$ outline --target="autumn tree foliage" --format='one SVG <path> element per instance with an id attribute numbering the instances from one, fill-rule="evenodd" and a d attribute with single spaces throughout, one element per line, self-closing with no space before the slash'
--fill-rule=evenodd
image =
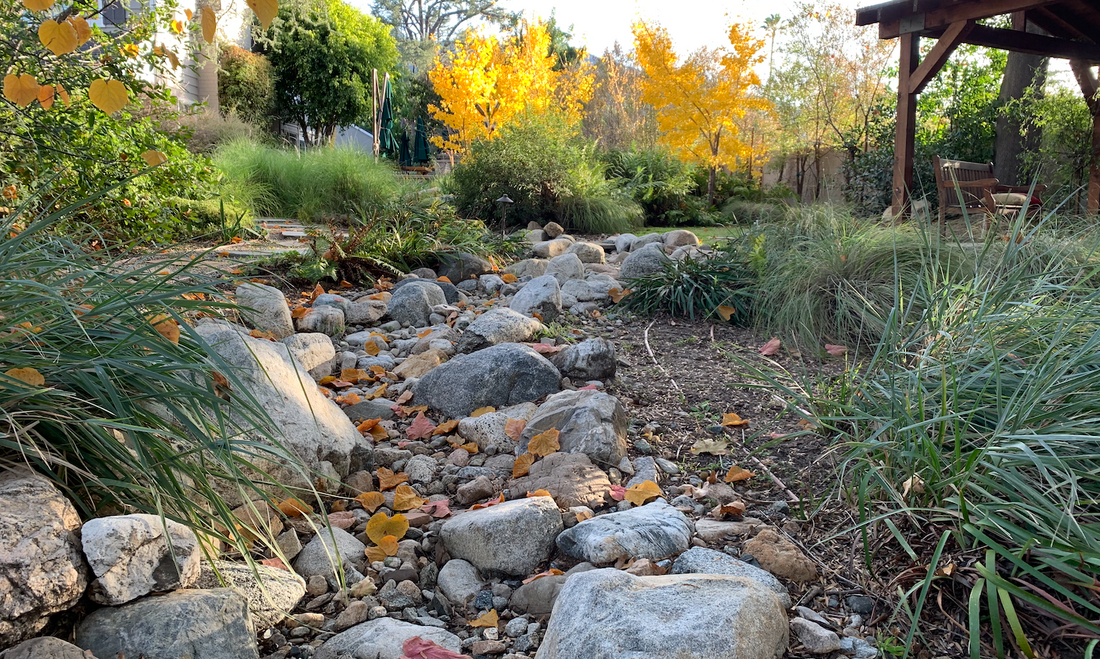
<path id="1" fill-rule="evenodd" d="M 593 85 L 592 67 L 582 57 L 571 63 L 563 63 L 550 52 L 551 38 L 545 22 L 521 23 L 517 34 L 502 41 L 479 31 L 468 31 L 455 45 L 454 52 L 438 57 L 428 77 L 441 100 L 429 107 L 433 116 L 445 124 L 451 133 L 433 138 L 439 148 L 465 153 L 475 139 L 494 139 L 502 127 L 525 115 L 539 115 L 551 112 L 563 115 L 572 123 L 580 121 L 585 103 L 591 98 Z"/>
<path id="2" fill-rule="evenodd" d="M 769 104 L 758 92 L 760 80 L 753 67 L 764 60 L 764 40 L 756 39 L 746 25 L 734 24 L 729 30 L 729 48 L 701 49 L 684 58 L 677 55 L 666 30 L 653 23 L 639 22 L 633 26 L 636 59 L 645 74 L 640 86 L 643 101 L 656 108 L 658 127 L 664 141 L 683 160 L 699 164 L 708 170 L 708 201 L 713 202 L 718 168 L 735 169 L 741 159 L 753 160 L 754 154 L 764 150 L 760 144 L 748 145 L 741 136 L 740 120 L 749 112 L 766 110 Z"/>

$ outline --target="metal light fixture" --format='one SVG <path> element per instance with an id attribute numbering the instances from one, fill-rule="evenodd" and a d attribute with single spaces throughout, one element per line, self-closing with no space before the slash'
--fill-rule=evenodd
<path id="1" fill-rule="evenodd" d="M 505 233 L 506 229 L 506 216 L 508 205 L 515 203 L 506 193 L 499 198 L 495 200 L 501 207 L 501 225 L 502 237 Z"/>

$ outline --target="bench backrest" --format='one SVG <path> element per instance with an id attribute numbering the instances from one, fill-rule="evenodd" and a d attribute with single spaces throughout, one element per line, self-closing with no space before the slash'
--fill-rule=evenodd
<path id="1" fill-rule="evenodd" d="M 933 162 L 934 170 L 937 187 L 940 193 L 940 204 L 952 208 L 957 208 L 961 206 L 958 192 L 956 190 L 956 180 L 959 184 L 974 181 L 993 179 L 993 163 L 979 163 L 956 160 L 943 159 L 934 155 Z M 961 197 L 965 199 L 968 206 L 977 203 L 981 203 L 982 196 L 972 189 L 963 189 Z"/>

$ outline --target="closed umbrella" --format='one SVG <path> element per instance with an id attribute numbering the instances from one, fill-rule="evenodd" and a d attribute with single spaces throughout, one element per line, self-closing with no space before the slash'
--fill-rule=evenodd
<path id="1" fill-rule="evenodd" d="M 421 117 L 416 119 L 416 126 L 413 144 L 413 161 L 418 164 L 428 162 L 430 158 L 426 127 L 423 117 Z"/>
<path id="2" fill-rule="evenodd" d="M 410 141 L 406 131 L 402 130 L 400 134 L 399 145 L 399 165 L 403 167 L 408 167 L 412 165 L 412 161 L 410 151 Z"/>
<path id="3" fill-rule="evenodd" d="M 393 124 L 394 118 L 392 95 L 392 88 L 387 79 L 384 85 L 383 101 L 380 116 L 379 145 L 379 151 L 384 155 L 394 156 L 398 153 L 399 146 L 395 137 Z"/>

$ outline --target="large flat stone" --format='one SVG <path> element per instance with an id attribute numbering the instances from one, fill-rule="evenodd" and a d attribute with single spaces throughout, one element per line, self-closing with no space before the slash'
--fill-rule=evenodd
<path id="1" fill-rule="evenodd" d="M 566 555 L 599 565 L 611 563 L 621 559 L 638 558 L 659 559 L 683 552 L 689 547 L 693 529 L 692 521 L 661 498 L 644 505 L 625 511 L 606 514 L 583 521 L 562 533 L 557 539 L 557 546 Z"/>
<path id="2" fill-rule="evenodd" d="M 555 539 L 564 527 L 557 505 L 551 497 L 540 496 L 516 500 L 473 511 L 464 512 L 447 521 L 442 527 L 441 536 L 445 546 L 452 556 L 468 561 L 486 575 L 528 575 L 544 560 L 549 557 Z"/>

